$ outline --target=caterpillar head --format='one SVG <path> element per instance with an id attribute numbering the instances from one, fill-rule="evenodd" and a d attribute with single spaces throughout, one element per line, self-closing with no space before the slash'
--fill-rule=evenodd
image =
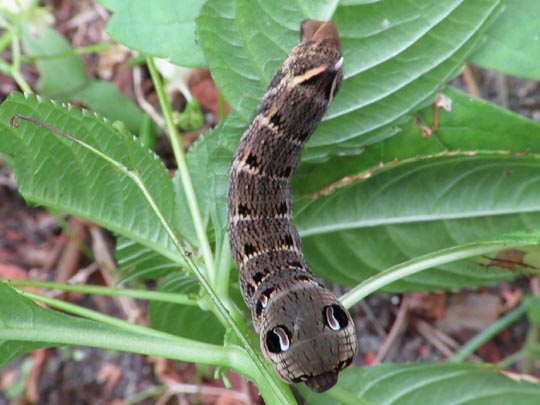
<path id="1" fill-rule="evenodd" d="M 305 20 L 301 26 L 301 43 L 292 50 L 284 64 L 285 71 L 289 72 L 293 84 L 300 87 L 309 88 L 311 93 L 322 92 L 329 104 L 340 88 L 343 78 L 343 59 L 339 36 L 335 24 L 327 21 Z"/>
<path id="2" fill-rule="evenodd" d="M 266 358 L 273 363 L 274 367 L 281 378 L 290 383 L 303 382 L 314 391 L 323 392 L 335 385 L 340 371 L 350 365 L 358 350 L 354 324 L 349 313 L 329 290 L 313 279 L 297 280 L 288 286 L 263 290 L 259 294 L 254 315 L 255 321 L 259 326 L 261 348 Z"/>

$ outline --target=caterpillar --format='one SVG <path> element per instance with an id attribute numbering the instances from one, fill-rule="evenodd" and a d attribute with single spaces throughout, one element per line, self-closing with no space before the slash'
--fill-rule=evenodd
<path id="1" fill-rule="evenodd" d="M 231 166 L 228 196 L 228 233 L 232 254 L 238 268 L 243 298 L 251 311 L 255 329 L 259 335 L 262 352 L 273 365 L 280 378 L 289 383 L 304 383 L 315 392 L 323 392 L 335 385 L 340 371 L 351 364 L 358 349 L 354 324 L 349 313 L 338 300 L 313 274 L 305 260 L 299 235 L 292 221 L 291 177 L 298 165 L 303 147 L 318 125 L 331 101 L 338 91 L 343 80 L 341 44 L 336 27 L 332 22 L 306 20 L 301 24 L 300 43 L 292 49 L 271 82 L 256 111 L 252 122 L 242 137 Z"/>

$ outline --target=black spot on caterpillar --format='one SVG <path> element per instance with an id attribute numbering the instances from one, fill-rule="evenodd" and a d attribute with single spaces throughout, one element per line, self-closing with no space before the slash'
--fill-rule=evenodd
<path id="1" fill-rule="evenodd" d="M 331 22 L 305 20 L 301 27 L 301 42 L 289 54 L 276 74 L 256 111 L 253 121 L 242 137 L 231 167 L 228 200 L 229 223 L 228 230 L 232 253 L 239 269 L 243 296 L 252 313 L 255 329 L 259 333 L 262 351 L 282 379 L 290 383 L 304 382 L 313 390 L 322 392 L 334 386 L 341 370 L 351 364 L 358 349 L 354 325 L 350 315 L 335 296 L 314 277 L 304 258 L 298 233 L 292 222 L 292 201 L 290 179 L 299 163 L 303 146 L 314 131 L 339 88 L 343 78 L 341 45 L 335 25 Z"/>

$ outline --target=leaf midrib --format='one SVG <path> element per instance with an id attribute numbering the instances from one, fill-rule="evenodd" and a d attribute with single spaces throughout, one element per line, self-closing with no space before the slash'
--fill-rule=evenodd
<path id="1" fill-rule="evenodd" d="M 298 228 L 300 236 L 303 237 L 353 229 L 392 225 L 402 225 L 423 222 L 431 222 L 449 220 L 473 218 L 491 217 L 511 214 L 517 215 L 540 212 L 540 206 L 534 208 L 515 210 L 508 209 L 453 213 L 429 215 L 395 216 L 356 221 L 306 228 Z"/>

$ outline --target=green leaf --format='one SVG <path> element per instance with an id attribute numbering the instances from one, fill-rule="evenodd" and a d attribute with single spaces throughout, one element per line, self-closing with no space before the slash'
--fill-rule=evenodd
<path id="1" fill-rule="evenodd" d="M 536 273 L 539 264 L 538 255 L 540 236 L 540 231 L 519 231 L 508 234 L 500 235 L 492 239 L 454 246 L 416 257 L 408 261 L 400 263 L 370 277 L 341 296 L 340 300 L 345 307 L 349 308 L 364 299 L 370 294 L 383 289 L 392 283 L 427 270 L 460 260 L 476 257 L 482 257 L 487 258 L 496 254 L 496 258 L 491 261 L 500 263 L 501 267 L 515 269 L 522 267 L 528 270 L 534 269 L 531 273 Z M 530 255 L 533 265 L 529 265 L 526 261 L 520 262 L 520 257 L 525 257 L 528 251 L 534 254 Z"/>
<path id="2" fill-rule="evenodd" d="M 396 122 L 433 99 L 434 94 L 455 74 L 496 11 L 499 0 L 485 0 L 474 2 L 425 0 L 411 1 L 405 6 L 401 0 L 391 0 L 372 4 L 338 6 L 333 17 L 340 31 L 345 59 L 345 82 L 323 122 L 308 144 L 303 159 L 324 159 L 337 153 L 356 154 L 366 145 L 396 134 Z M 298 3 L 291 3 L 284 0 L 270 6 L 248 1 L 210 0 L 203 7 L 198 22 L 200 39 L 217 85 L 233 108 L 245 122 L 249 121 L 270 80 L 289 51 L 298 41 L 299 22 L 305 18 L 321 15 L 320 9 L 301 9 Z"/>
<path id="3" fill-rule="evenodd" d="M 486 205 L 492 204 L 492 198 L 481 197 L 474 184 L 462 184 L 461 195 L 471 193 L 468 201 L 461 201 L 460 195 L 445 194 L 447 204 L 455 204 L 455 212 L 462 210 L 477 212 L 462 213 L 464 218 L 438 219 L 429 206 L 434 202 L 421 180 L 410 185 L 409 201 L 403 197 L 399 202 L 403 208 L 395 207 L 398 190 L 389 189 L 384 200 L 378 193 L 380 183 L 373 179 L 351 186 L 338 204 L 329 201 L 336 197 L 320 198 L 302 202 L 301 193 L 312 192 L 343 175 L 363 173 L 383 162 L 391 169 L 384 177 L 391 183 L 392 177 L 399 178 L 400 188 L 406 188 L 409 176 L 414 181 L 416 174 L 407 176 L 404 168 L 417 167 L 420 174 L 430 176 L 431 166 L 418 158 L 445 161 L 450 169 L 445 175 L 447 184 L 451 184 L 453 176 L 459 176 L 461 162 L 468 162 L 471 171 L 478 160 L 492 159 L 488 157 L 449 156 L 460 150 L 495 154 L 492 158 L 496 161 L 508 158 L 520 163 L 521 158 L 498 156 L 499 151 L 540 153 L 540 147 L 537 140 L 540 135 L 540 126 L 521 116 L 448 87 L 443 93 L 453 100 L 452 112 L 441 111 L 439 128 L 431 138 L 423 138 L 419 127 L 413 120 L 403 126 L 399 135 L 368 147 L 363 155 L 351 160 L 348 166 L 342 162 L 350 158 L 336 158 L 322 164 L 302 164 L 294 179 L 296 197 L 300 202 L 295 211 L 296 223 L 304 230 L 323 222 L 339 227 L 363 214 L 365 200 L 372 197 L 371 208 L 380 207 L 380 215 L 393 223 L 372 226 L 368 223 L 374 211 L 366 211 L 363 216 L 367 221 L 352 229 L 340 229 L 327 234 L 313 235 L 304 238 L 306 257 L 318 276 L 346 285 L 354 284 L 377 272 L 414 257 L 462 243 L 485 239 L 500 233 L 522 228 L 531 214 L 526 214 L 527 207 L 507 205 L 508 210 L 516 215 L 485 215 Z M 214 206 L 219 219 L 216 223 L 224 228 L 226 216 L 226 188 L 215 184 L 225 184 L 232 155 L 238 141 L 236 136 L 242 129 L 242 122 L 232 115 L 226 123 L 200 139 L 189 155 L 192 173 L 205 181 L 196 188 L 204 191 L 206 200 L 215 203 L 204 207 Z M 444 265 L 446 271 L 431 271 L 394 285 L 392 289 L 448 288 L 489 283 L 512 277 L 511 273 L 486 268 L 489 260 Z M 424 221 L 413 221 L 395 213 L 412 207 Z M 426 125 L 432 125 L 433 108 L 429 107 L 419 113 Z M 307 202 L 313 214 L 308 217 L 300 210 Z M 533 169 L 520 179 L 524 185 L 531 180 L 525 176 L 536 174 Z M 429 184 L 436 185 L 439 180 L 438 170 Z M 336 216 L 341 216 L 343 223 L 335 222 Z M 531 190 L 530 201 L 535 201 Z M 461 225 L 464 229 L 456 235 Z M 205 175 L 206 170 L 214 176 Z M 419 165 L 427 165 L 422 170 Z"/>
<path id="4" fill-rule="evenodd" d="M 168 172 L 161 161 L 135 138 L 114 130 L 100 118 L 73 108 L 64 108 L 47 101 L 41 101 L 32 96 L 27 97 L 14 93 L 0 106 L 0 150 L 13 156 L 13 168 L 17 176 L 21 194 L 29 201 L 80 216 L 102 225 L 115 232 L 149 247 L 179 263 L 183 261 L 148 200 L 148 194 L 164 217 L 174 219 L 175 198 Z M 96 149 L 92 151 L 80 144 L 30 122 L 18 120 L 18 129 L 8 123 L 14 114 L 23 114 L 66 133 Z M 127 173 L 133 174 L 140 180 L 139 184 Z M 122 167 L 127 171 L 118 170 Z"/>
<path id="5" fill-rule="evenodd" d="M 11 330 L 21 331 L 27 331 L 28 335 L 38 331 L 42 333 L 55 329 L 60 330 L 67 336 L 73 333 L 90 330 L 100 332 L 104 334 L 119 332 L 114 328 L 91 321 L 73 317 L 41 307 L 20 295 L 4 283 L 0 281 L 0 333 Z M 7 340 L 0 338 L 0 368 L 4 366 L 9 362 L 22 354 L 41 347 L 58 346 L 53 342 L 42 342 L 34 340 Z"/>
<path id="6" fill-rule="evenodd" d="M 78 91 L 87 85 L 89 81 L 84 64 L 80 57 L 74 53 L 70 43 L 61 35 L 53 29 L 46 27 L 41 34 L 33 32 L 28 28 L 23 31 L 22 40 L 23 47 L 27 56 L 32 56 L 36 58 L 36 64 L 40 72 L 40 78 L 37 85 L 39 93 L 45 96 L 62 100 L 69 100 Z"/>
<path id="7" fill-rule="evenodd" d="M 231 113 L 221 124 L 198 139 L 189 151 L 188 158 L 188 166 L 193 179 L 194 187 L 204 221 L 212 224 L 212 229 L 215 233 L 215 239 L 219 241 L 225 237 L 227 218 L 227 201 L 226 197 L 228 188 L 229 170 L 233 154 L 239 140 L 238 134 L 244 129 L 244 123 L 235 113 Z M 174 181 L 178 204 L 177 209 L 180 218 L 184 218 L 183 224 L 189 224 L 182 233 L 187 235 L 190 241 L 195 240 L 195 232 L 189 219 L 189 213 L 179 177 L 175 176 Z"/>
<path id="8" fill-rule="evenodd" d="M 204 124 L 204 115 L 199 101 L 195 97 L 187 102 L 184 110 L 180 113 L 176 114 L 175 122 L 181 130 L 186 131 L 193 131 L 201 129 Z"/>
<path id="9" fill-rule="evenodd" d="M 41 307 L 16 292 L 4 283 L 0 283 L 0 368 L 17 356 L 39 347 L 67 345 L 80 345 L 161 356 L 177 360 L 219 365 L 232 368 L 247 375 L 257 375 L 249 358 L 244 351 L 236 347 L 226 348 L 167 335 L 153 330 L 129 324 L 129 331 L 102 323 L 70 316 Z"/>
<path id="10" fill-rule="evenodd" d="M 90 81 L 87 86 L 74 94 L 74 98 L 81 100 L 87 106 L 94 111 L 113 121 L 119 120 L 125 124 L 129 131 L 135 134 L 139 133 L 143 125 L 145 119 L 145 115 L 141 109 L 129 98 L 119 91 L 112 83 L 99 80 Z"/>
<path id="11" fill-rule="evenodd" d="M 528 320 L 531 325 L 531 329 L 536 328 L 540 325 L 540 300 L 537 296 L 529 297 L 531 296 L 526 296 L 520 308 L 523 307 L 527 308 L 527 316 Z M 533 342 L 529 342 L 529 344 L 533 344 Z"/>
<path id="12" fill-rule="evenodd" d="M 317 174 L 332 174 L 333 179 L 367 170 L 381 162 L 389 162 L 397 158 L 413 158 L 424 150 L 427 155 L 446 150 L 437 136 L 427 140 L 421 137 L 419 129 L 409 117 L 403 134 L 366 148 L 363 139 L 356 145 L 343 140 L 347 130 L 340 122 L 350 125 L 353 132 L 367 124 L 373 136 L 368 143 L 399 131 L 395 124 L 398 119 L 405 120 L 405 114 L 415 110 L 433 95 L 453 74 L 497 10 L 497 2 L 446 2 L 442 8 L 440 2 L 422 2 L 422 6 L 409 8 L 398 2 L 386 1 L 357 7 L 338 7 L 334 16 L 341 34 L 346 61 L 346 82 L 329 113 L 330 120 L 323 123 L 307 146 L 299 175 L 308 162 L 313 162 L 314 142 L 320 146 L 317 157 L 323 160 L 343 151 L 349 164 L 343 165 L 344 157 L 332 158 L 328 165 L 312 164 L 318 171 L 315 175 L 299 177 L 295 182 L 309 188 L 312 182 L 319 187 Z M 290 48 L 297 43 L 298 28 L 293 13 L 274 15 L 260 5 L 251 10 L 241 2 L 214 2 L 210 0 L 203 8 L 198 22 L 201 40 L 217 83 L 239 113 L 221 128 L 204 137 L 189 154 L 190 161 L 199 165 L 194 176 L 204 179 L 203 193 L 208 193 L 209 210 L 217 213 L 217 226 L 224 224 L 226 188 L 214 173 L 227 174 L 238 138 L 269 80 Z M 339 246 L 337 251 L 349 250 L 337 260 L 342 267 L 339 273 L 336 265 L 329 265 L 321 256 L 336 256 L 329 247 L 335 244 L 310 249 L 307 244 L 306 254 L 318 275 L 343 283 L 355 283 L 364 277 L 412 257 L 410 252 L 403 254 L 383 250 L 384 243 L 372 251 L 372 256 L 383 256 L 365 269 L 363 260 L 356 257 L 358 250 L 352 241 Z M 440 272 L 427 285 L 438 286 L 442 278 L 444 287 L 481 283 L 509 277 L 505 272 L 488 271 L 481 267 L 480 271 L 467 275 L 464 269 L 455 270 L 443 277 Z M 325 206 L 318 221 L 325 221 L 335 215 L 347 216 L 361 211 L 356 199 L 351 199 L 339 207 Z M 416 249 L 415 254 L 422 254 L 450 246 L 446 244 L 427 243 L 426 250 Z M 456 149 L 462 148 L 460 141 L 473 135 L 467 134 L 453 140 Z M 311 218 L 299 220 L 301 227 L 309 228 Z M 363 24 L 358 27 L 356 15 L 361 13 Z M 499 111 L 492 111 L 489 124 L 493 127 L 493 118 Z M 526 122 L 513 116 L 509 123 Z M 366 239 L 371 228 L 362 227 Z M 414 201 L 402 201 L 405 206 L 418 203 Z M 273 38 L 273 46 L 263 39 Z M 348 121 L 349 114 L 353 114 L 355 119 Z M 365 149 L 364 155 L 350 156 L 361 152 Z M 489 133 L 486 120 L 484 132 Z M 240 90 L 238 82 L 246 84 Z M 343 210 L 333 214 L 332 209 Z M 475 126 L 470 120 L 472 133 Z M 461 111 L 473 104 L 469 102 Z M 208 185 L 215 178 L 213 187 Z M 381 233 L 388 228 L 380 227 Z M 394 114 L 398 109 L 404 113 Z M 424 239 L 433 237 L 428 233 Z"/>
<path id="13" fill-rule="evenodd" d="M 150 317 L 153 328 L 175 335 L 207 343 L 222 344 L 225 334 L 225 330 L 213 313 L 208 311 L 204 311 L 197 307 L 174 304 L 165 302 L 153 301 L 150 305 Z M 195 278 L 184 273 L 177 272 L 166 277 L 159 283 L 159 291 L 198 295 L 200 290 L 200 286 Z"/>
<path id="14" fill-rule="evenodd" d="M 540 206 L 536 192 L 540 179 L 540 156 L 534 155 L 517 157 L 505 154 L 479 154 L 419 159 L 395 165 L 368 179 L 337 190 L 328 196 L 310 200 L 299 200 L 296 209 L 295 221 L 301 235 L 306 256 L 315 273 L 329 280 L 343 284 L 353 284 L 401 262 L 438 250 L 479 240 L 487 240 L 504 233 L 540 228 Z M 491 258 L 450 264 L 406 279 L 392 285 L 391 290 L 418 290 L 461 287 L 484 284 L 512 277 L 512 273 L 493 269 Z"/>
<path id="15" fill-rule="evenodd" d="M 452 108 L 450 112 L 439 109 L 439 125 L 432 137 L 423 137 L 420 126 L 432 127 L 434 111 L 432 105 L 423 109 L 401 126 L 399 134 L 376 144 L 368 146 L 359 156 L 343 156 L 333 157 L 327 161 L 315 163 L 303 162 L 293 179 L 293 190 L 297 195 L 314 193 L 336 181 L 347 176 L 358 175 L 377 168 L 382 164 L 393 164 L 397 162 L 421 156 L 430 156 L 449 151 L 507 151 L 515 153 L 540 153 L 540 125 L 527 118 L 483 100 L 475 98 L 452 87 L 447 87 L 443 91 L 444 96 L 452 100 Z"/>
<path id="16" fill-rule="evenodd" d="M 373 127 L 373 133 L 382 138 L 398 131 L 395 125 L 387 126 L 390 121 L 399 119 L 386 116 L 394 102 L 405 105 L 408 113 L 428 99 L 452 76 L 423 69 L 432 65 L 433 52 L 439 52 L 445 71 L 454 72 L 465 57 L 464 49 L 472 45 L 473 40 L 484 29 L 484 23 L 494 12 L 497 1 L 470 2 L 457 4 L 456 2 L 445 3 L 442 8 L 439 1 L 422 2 L 422 7 L 404 7 L 402 2 L 388 1 L 354 7 L 338 7 L 334 18 L 338 24 L 343 40 L 348 78 L 338 97 L 342 99 L 339 109 L 330 111 L 332 124 L 316 131 L 303 156 L 303 164 L 312 161 L 315 155 L 309 153 L 315 149 L 311 144 L 317 140 L 331 139 L 328 149 L 326 146 L 317 149 L 317 163 L 343 151 L 345 155 L 356 155 L 364 149 L 342 141 L 347 131 L 339 129 L 339 122 L 350 122 L 354 131 L 364 125 L 361 116 L 349 121 L 349 114 L 363 114 L 364 109 L 374 105 L 381 111 L 367 113 L 368 121 L 378 120 L 376 124 L 365 124 Z M 254 5 L 252 3 L 208 0 L 198 21 L 201 44 L 204 47 L 215 79 L 228 100 L 239 113 L 235 115 L 211 133 L 205 135 L 188 154 L 194 179 L 200 179 L 201 201 L 209 201 L 206 212 L 211 212 L 215 228 L 224 230 L 227 173 L 239 138 L 260 99 L 266 86 L 289 50 L 298 42 L 299 21 L 305 17 L 320 17 L 327 11 L 324 7 L 311 9 L 309 15 L 288 2 L 284 9 L 288 11 L 273 13 L 281 7 L 272 7 L 271 11 L 263 5 Z M 408 71 L 409 62 L 404 55 L 416 61 L 417 58 L 427 64 L 422 69 L 427 73 L 418 75 L 418 66 L 413 63 Z M 382 79 L 378 73 L 392 69 L 391 80 Z M 344 157 L 335 160 L 333 169 L 346 167 L 342 164 Z M 395 93 L 380 86 L 388 86 L 389 81 L 395 84 Z M 318 176 L 308 179 L 304 177 L 299 183 L 310 184 Z M 350 173 L 341 169 L 333 180 Z M 352 170 L 359 159 L 351 158 L 349 166 Z M 404 98 L 402 90 L 411 88 L 409 96 Z M 422 89 L 429 89 L 429 97 L 419 92 Z M 455 38 L 462 35 L 463 48 Z M 389 95 L 375 102 L 381 93 Z M 361 29 L 356 22 L 361 14 Z M 339 110 L 351 110 L 339 116 Z M 448 44 L 454 44 L 453 50 L 448 50 Z M 446 44 L 440 47 L 437 40 Z M 369 97 L 374 99 L 373 104 L 368 101 Z M 327 166 L 320 172 L 327 173 Z M 367 47 L 374 52 L 366 52 Z"/>
<path id="17" fill-rule="evenodd" d="M 158 0 L 150 2 L 143 0 L 127 0 L 118 8 L 109 21 L 107 28 L 108 34 L 117 41 L 148 56 L 152 56 L 170 59 L 174 63 L 182 66 L 199 67 L 207 64 L 203 53 L 196 41 L 196 31 L 195 20 L 204 2 L 203 0 L 192 0 L 179 2 L 175 0 Z"/>
<path id="18" fill-rule="evenodd" d="M 526 380 L 517 381 L 504 374 L 494 366 L 486 364 L 406 364 L 394 365 L 388 364 L 364 368 L 349 368 L 342 372 L 337 386 L 324 394 L 313 394 L 304 387 L 299 387 L 311 405 L 326 404 L 397 404 L 401 405 L 414 404 L 476 404 L 503 405 L 514 403 L 522 405 L 537 404 L 540 393 L 540 385 Z"/>
<path id="19" fill-rule="evenodd" d="M 145 115 L 129 98 L 125 96 L 111 83 L 98 80 L 90 80 L 83 62 L 79 56 L 75 54 L 69 42 L 61 35 L 52 29 L 46 28 L 41 35 L 25 30 L 22 38 L 25 51 L 29 56 L 36 58 L 36 64 L 41 74 L 38 84 L 38 90 L 41 95 L 64 101 L 79 99 L 94 111 L 110 119 L 123 121 L 131 132 L 136 133 L 140 131 Z"/>
<path id="20" fill-rule="evenodd" d="M 409 133 L 411 127 L 403 128 L 403 136 L 410 142 L 413 135 L 418 141 L 406 150 L 408 154 L 402 157 L 412 157 L 412 149 L 420 150 L 422 154 L 436 153 L 445 150 L 505 150 L 516 153 L 540 153 L 540 144 L 536 141 L 540 135 L 540 127 L 539 123 L 489 102 L 473 97 L 454 88 L 449 87 L 442 91 L 444 95 L 452 100 L 452 110 L 448 112 L 441 109 L 439 113 L 439 125 L 433 137 L 421 139 L 418 128 Z M 430 127 L 433 123 L 433 109 L 431 106 L 417 113 Z"/>
<path id="21" fill-rule="evenodd" d="M 123 237 L 118 236 L 116 242 L 115 260 L 116 258 L 119 268 L 125 273 L 117 283 L 126 283 L 131 280 L 136 278 L 147 279 L 156 279 L 162 276 L 179 271 L 179 265 L 173 261 L 151 249 L 138 243 Z"/>
<path id="22" fill-rule="evenodd" d="M 540 79 L 540 71 L 537 64 L 540 59 L 540 26 L 538 22 L 540 18 L 540 3 L 536 0 L 506 0 L 505 9 L 487 33 L 487 40 L 480 48 L 469 57 L 469 61 L 480 66 L 508 74 L 537 80 Z"/>
<path id="23" fill-rule="evenodd" d="M 13 292 L 11 289 L 0 283 L 0 301 L 2 305 L 0 308 L 0 332 L 5 329 L 12 327 L 19 327 L 20 320 L 26 320 L 22 314 L 29 313 L 31 314 L 33 309 L 28 302 L 21 303 L 17 293 Z M 15 340 L 6 340 L 0 339 L 0 369 L 19 356 L 35 349 L 49 346 L 44 342 L 23 342 Z"/>
<path id="24" fill-rule="evenodd" d="M 308 5 L 300 2 L 294 3 L 280 0 L 269 3 L 256 3 L 245 0 L 240 1 L 226 0 L 211 0 L 206 2 L 197 21 L 201 45 L 205 52 L 214 79 L 220 90 L 236 112 L 246 121 L 250 119 L 266 87 L 291 48 L 298 44 L 300 22 L 306 18 L 329 19 L 332 15 L 326 15 L 329 6 L 324 2 L 312 2 Z"/>
<path id="25" fill-rule="evenodd" d="M 102 4 L 105 7 L 114 12 L 118 11 L 128 0 L 98 0 L 98 3 Z"/>

